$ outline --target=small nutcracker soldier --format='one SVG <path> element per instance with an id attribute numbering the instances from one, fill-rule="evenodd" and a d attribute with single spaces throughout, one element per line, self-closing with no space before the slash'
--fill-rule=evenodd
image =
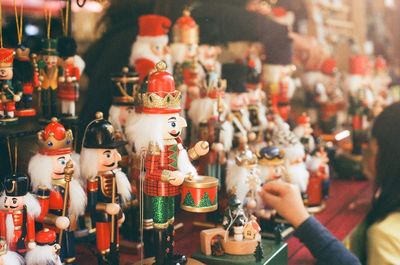
<path id="1" fill-rule="evenodd" d="M 19 255 L 15 252 L 7 250 L 9 249 L 5 240 L 0 240 L 0 265 L 24 265 L 24 259 Z"/>
<path id="2" fill-rule="evenodd" d="M 119 225 L 123 223 L 125 218 L 121 210 L 122 206 L 131 200 L 131 187 L 128 179 L 119 167 L 118 163 L 121 159 L 121 155 L 116 150 L 126 144 L 126 142 L 118 139 L 114 129 L 110 122 L 104 119 L 102 112 L 96 113 L 96 119 L 89 123 L 84 134 L 80 159 L 81 175 L 87 179 L 88 208 L 92 221 L 92 226 L 96 228 L 96 240 L 98 252 L 99 264 L 109 265 L 108 264 L 119 265 L 119 252 L 118 248 L 119 240 Z"/>
<path id="3" fill-rule="evenodd" d="M 21 101 L 19 101 L 17 105 L 16 116 L 23 117 L 32 116 L 36 116 L 36 111 L 32 106 L 32 97 L 34 89 L 39 86 L 38 72 L 35 68 L 34 64 L 31 60 L 30 49 L 23 45 L 19 45 L 16 49 L 16 54 L 14 60 L 14 73 L 13 82 L 16 87 L 19 87 L 18 91 L 22 91 L 22 96 Z"/>
<path id="4" fill-rule="evenodd" d="M 25 254 L 29 249 L 33 249 L 36 245 L 35 240 L 35 216 L 38 216 L 40 212 L 40 206 L 37 200 L 28 192 L 29 188 L 29 181 L 27 175 L 18 173 L 16 174 L 12 174 L 7 176 L 4 183 L 5 193 L 0 199 L 2 205 L 0 206 L 3 213 L 1 216 L 0 225 L 0 240 L 6 240 L 9 248 L 12 251 L 18 252 L 20 254 Z"/>
<path id="5" fill-rule="evenodd" d="M 223 220 L 223 225 L 224 229 L 228 231 L 230 235 L 234 236 L 235 241 L 242 241 L 243 239 L 244 226 L 247 222 L 247 218 L 244 212 L 242 207 L 242 203 L 237 197 L 235 194 L 232 194 L 229 199 L 228 202 L 228 209 L 226 209 Z"/>
<path id="6" fill-rule="evenodd" d="M 170 57 L 168 49 L 168 32 L 172 22 L 166 17 L 152 14 L 150 15 L 144 15 L 139 18 L 139 33 L 136 40 L 133 44 L 129 61 L 129 65 L 135 68 L 135 71 L 139 74 L 140 82 L 142 82 L 149 73 L 155 66 L 157 62 L 164 60 L 170 65 Z M 171 65 L 166 66 L 171 67 Z"/>
<path id="7" fill-rule="evenodd" d="M 59 56 L 62 60 L 59 74 L 58 83 L 58 92 L 57 96 L 61 103 L 61 114 L 68 118 L 76 118 L 75 115 L 75 103 L 79 98 L 79 82 L 81 74 L 84 70 L 85 64 L 81 57 L 77 55 L 77 45 L 75 41 L 72 37 L 63 37 L 58 39 L 57 49 Z"/>
<path id="8" fill-rule="evenodd" d="M 312 134 L 313 133 L 313 129 L 312 129 L 309 116 L 304 112 L 297 119 L 297 126 L 293 129 L 293 133 L 297 136 L 302 144 L 303 144 L 306 154 L 309 154 L 314 151 L 315 147 L 315 142 L 314 138 Z"/>
<path id="9" fill-rule="evenodd" d="M 56 232 L 47 228 L 42 229 L 44 230 L 39 231 L 36 235 L 36 239 L 37 245 L 35 248 L 28 252 L 25 258 L 26 262 L 26 265 L 61 265 L 63 264 L 58 254 L 61 247 L 56 241 L 57 237 Z"/>
<path id="10" fill-rule="evenodd" d="M 64 263 L 69 264 L 75 264 L 75 245 L 74 233 L 73 229 L 69 227 L 71 222 L 75 223 L 76 219 L 80 216 L 84 214 L 87 200 L 85 192 L 81 185 L 76 174 L 72 177 L 74 169 L 71 157 L 73 150 L 73 136 L 71 130 L 66 130 L 63 125 L 58 122 L 56 118 L 52 118 L 51 122 L 42 131 L 38 132 L 39 152 L 30 159 L 28 169 L 31 179 L 31 183 L 32 189 L 37 196 L 41 207 L 41 213 L 36 219 L 36 221 L 55 231 L 61 239 L 61 258 Z M 75 169 L 76 173 L 79 170 Z"/>
<path id="11" fill-rule="evenodd" d="M 40 102 L 42 109 L 42 115 L 46 120 L 50 120 L 51 117 L 57 116 L 57 93 L 59 78 L 60 75 L 62 75 L 62 70 L 59 64 L 59 60 L 57 48 L 57 39 L 42 39 L 42 47 L 40 55 L 40 59 L 38 63 L 39 73 L 39 78 L 40 84 L 39 88 L 40 94 Z"/>
<path id="12" fill-rule="evenodd" d="M 327 199 L 329 195 L 329 184 L 330 180 L 329 159 L 325 150 L 324 147 L 320 147 L 313 152 L 311 158 L 307 162 L 307 167 L 310 173 L 310 177 L 308 186 L 307 190 L 308 196 L 308 200 L 307 205 L 312 206 L 316 206 L 321 205 L 323 199 Z"/>
<path id="13" fill-rule="evenodd" d="M 16 102 L 19 102 L 21 99 L 21 93 L 16 90 L 16 87 L 13 87 L 12 81 L 13 77 L 13 71 L 14 49 L 0 48 L 0 97 L 1 102 L 0 109 L 0 121 L 5 122 L 10 122 L 18 120 L 15 116 Z"/>
<path id="14" fill-rule="evenodd" d="M 186 121 L 179 115 L 181 111 L 180 99 L 181 93 L 175 89 L 174 79 L 170 73 L 166 72 L 166 66 L 164 62 L 159 62 L 156 66 L 156 70 L 149 76 L 147 90 L 143 95 L 143 113 L 135 126 L 141 129 L 141 134 L 135 138 L 135 144 L 136 150 L 147 150 L 145 158 L 144 199 L 145 221 L 150 227 L 152 220 L 155 231 L 154 236 L 154 243 L 157 265 L 170 264 L 186 264 L 186 256 L 173 255 L 174 235 L 174 208 L 175 196 L 180 195 L 180 187 L 187 176 L 197 177 L 197 172 L 189 160 L 188 152 L 183 147 L 180 136 L 183 129 L 186 125 Z"/>

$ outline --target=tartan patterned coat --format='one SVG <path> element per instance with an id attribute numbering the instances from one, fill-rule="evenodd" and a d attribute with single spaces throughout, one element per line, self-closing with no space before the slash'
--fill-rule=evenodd
<path id="1" fill-rule="evenodd" d="M 150 196 L 175 196 L 180 194 L 180 186 L 175 186 L 161 180 L 162 175 L 165 170 L 170 171 L 174 171 L 178 170 L 178 161 L 179 151 L 183 149 L 182 144 L 165 145 L 162 151 L 155 145 L 150 144 L 148 151 L 145 161 L 146 174 L 144 182 L 144 193 Z"/>

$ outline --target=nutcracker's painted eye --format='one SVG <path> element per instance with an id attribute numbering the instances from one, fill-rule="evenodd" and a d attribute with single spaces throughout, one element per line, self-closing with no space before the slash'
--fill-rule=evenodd
<path id="1" fill-rule="evenodd" d="M 58 162 L 61 166 L 65 166 L 67 161 L 66 162 L 66 158 L 63 156 L 64 157 L 59 157 L 57 160 Z"/>
<path id="2" fill-rule="evenodd" d="M 106 159 L 110 159 L 112 156 L 112 154 L 110 150 L 108 150 L 104 152 L 103 155 Z"/>
<path id="3" fill-rule="evenodd" d="M 176 127 L 176 123 L 174 122 L 172 122 L 171 125 L 172 127 Z"/>

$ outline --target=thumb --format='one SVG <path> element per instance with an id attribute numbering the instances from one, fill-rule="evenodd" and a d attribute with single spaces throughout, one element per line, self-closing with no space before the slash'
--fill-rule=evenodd
<path id="1" fill-rule="evenodd" d="M 260 197 L 261 197 L 264 202 L 264 203 L 273 208 L 277 208 L 274 206 L 277 206 L 280 202 L 280 197 L 277 196 L 267 192 L 261 191 L 258 193 Z"/>
<path id="2" fill-rule="evenodd" d="M 274 180 L 275 181 L 270 181 L 264 184 L 263 186 L 263 190 L 268 193 L 279 195 L 283 194 L 288 184 L 282 181 Z"/>

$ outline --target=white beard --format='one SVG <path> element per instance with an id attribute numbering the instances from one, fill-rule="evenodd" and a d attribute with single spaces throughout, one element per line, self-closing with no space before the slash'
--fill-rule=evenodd
<path id="1" fill-rule="evenodd" d="M 25 264 L 24 260 L 20 255 L 15 252 L 8 250 L 7 253 L 1 256 L 0 255 L 0 259 L 2 259 L 4 265 L 23 265 Z M 26 264 L 29 265 L 31 264 Z"/>
<path id="2" fill-rule="evenodd" d="M 247 179 L 250 174 L 248 170 L 246 168 L 237 166 L 234 160 L 228 160 L 227 165 L 226 186 L 227 191 L 228 193 L 235 187 L 236 191 L 236 195 L 239 200 L 243 203 L 247 193 L 248 193 L 249 189 L 247 183 L 246 184 Z"/>
<path id="3" fill-rule="evenodd" d="M 69 206 L 68 210 L 69 216 L 73 215 L 76 219 L 79 216 L 84 215 L 87 203 L 87 198 L 86 194 L 84 190 L 80 184 L 76 179 L 72 179 L 69 186 Z"/>
<path id="4" fill-rule="evenodd" d="M 120 169 L 112 171 L 115 173 L 115 174 L 117 190 L 118 190 L 118 194 L 120 194 L 122 200 L 122 204 L 125 204 L 131 200 L 131 185 L 127 177 L 124 172 Z"/>
<path id="5" fill-rule="evenodd" d="M 214 110 L 215 100 L 208 98 L 200 98 L 192 101 L 188 113 L 189 118 L 192 120 L 192 124 L 198 128 L 198 125 L 202 122 L 207 121 L 213 116 L 214 112 Z"/>
<path id="6" fill-rule="evenodd" d="M 13 243 L 14 235 L 14 225 L 12 215 L 7 213 L 6 220 L 6 240 L 9 245 L 12 241 Z"/>
<path id="7" fill-rule="evenodd" d="M 135 65 L 135 61 L 139 59 L 147 59 L 155 63 L 167 58 L 162 58 L 154 54 L 152 50 L 151 49 L 151 45 L 149 44 L 153 42 L 147 40 L 139 39 L 134 42 L 132 46 L 129 62 L 130 67 Z"/>
<path id="8" fill-rule="evenodd" d="M 58 255 L 54 254 L 54 251 L 53 246 L 44 245 L 46 246 L 37 246 L 33 249 L 27 252 L 26 257 L 26 265 L 40 265 L 51 264 L 60 265 L 62 264 L 60 259 Z"/>
<path id="9" fill-rule="evenodd" d="M 226 121 L 222 123 L 222 129 L 220 132 L 220 141 L 224 146 L 224 151 L 229 152 L 231 149 L 233 140 L 234 132 L 234 128 L 231 122 Z"/>
<path id="10" fill-rule="evenodd" d="M 308 183 L 309 177 L 309 172 L 308 172 L 304 163 L 295 163 L 297 164 L 290 165 L 287 167 L 288 177 L 291 183 L 298 186 L 301 192 L 305 193 L 307 190 Z"/>

